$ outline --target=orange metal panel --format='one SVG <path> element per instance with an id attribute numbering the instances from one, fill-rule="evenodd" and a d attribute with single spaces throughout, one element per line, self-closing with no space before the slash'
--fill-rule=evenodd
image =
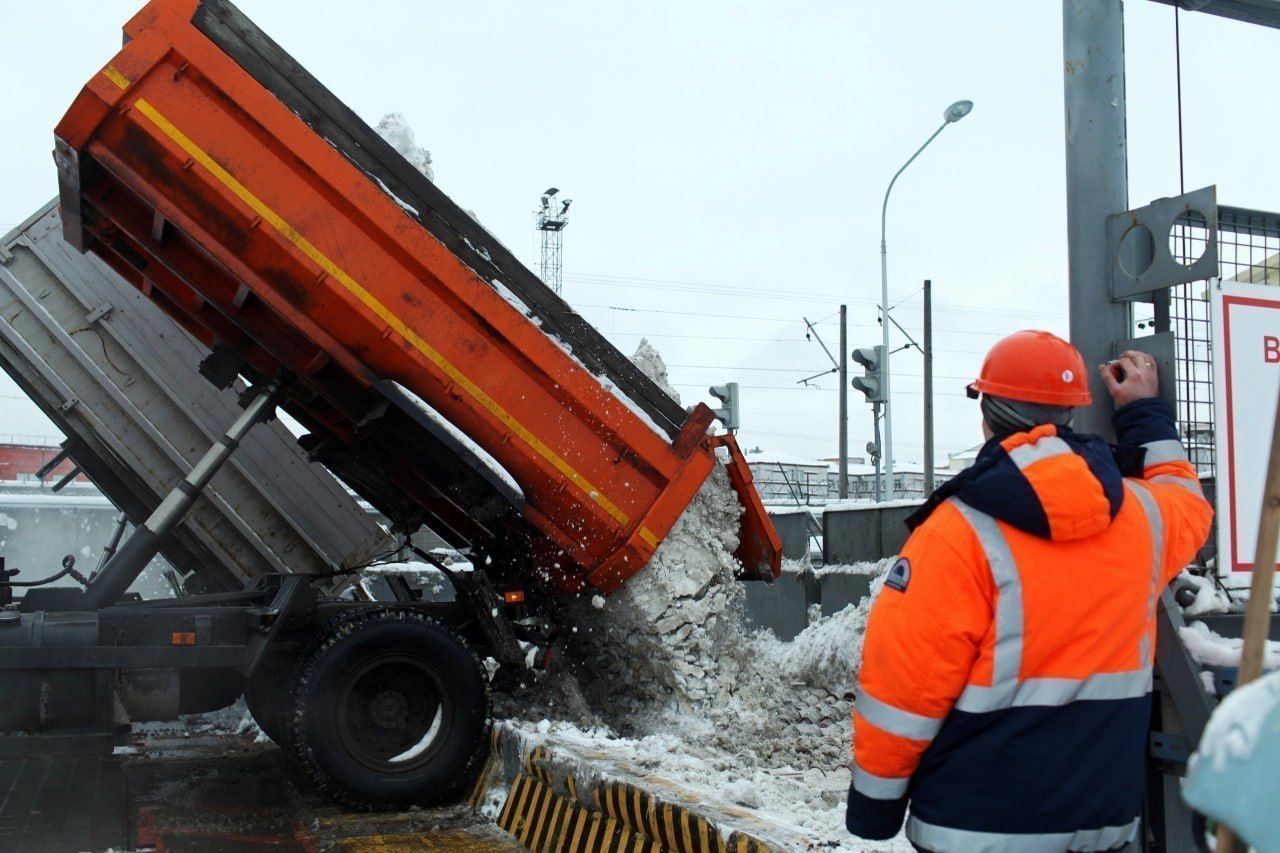
<path id="1" fill-rule="evenodd" d="M 343 442 L 356 438 L 375 382 L 392 379 L 421 398 L 502 464 L 524 491 L 523 519 L 546 543 L 528 548 L 534 570 L 572 591 L 589 584 L 609 593 L 644 565 L 711 470 L 716 445 L 728 448 L 734 484 L 744 496 L 751 568 L 777 571 L 780 548 L 734 442 L 708 439 L 711 411 L 699 405 L 674 441 L 656 431 L 339 151 L 293 113 L 190 22 L 197 0 L 154 0 L 127 24 L 128 44 L 85 87 L 55 131 L 65 219 L 71 243 L 100 253 L 204 340 L 224 344 L 265 375 L 283 367 L 299 378 L 289 407 Z M 392 477 L 416 495 L 429 495 L 440 475 L 406 469 Z"/>

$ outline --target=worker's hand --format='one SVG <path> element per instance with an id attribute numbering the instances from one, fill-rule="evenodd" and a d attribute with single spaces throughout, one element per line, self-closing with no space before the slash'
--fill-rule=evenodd
<path id="1" fill-rule="evenodd" d="M 1145 353 L 1130 350 L 1125 352 L 1115 361 L 1099 366 L 1100 372 L 1117 408 L 1139 399 L 1155 397 L 1159 395 L 1158 370 L 1155 358 Z"/>

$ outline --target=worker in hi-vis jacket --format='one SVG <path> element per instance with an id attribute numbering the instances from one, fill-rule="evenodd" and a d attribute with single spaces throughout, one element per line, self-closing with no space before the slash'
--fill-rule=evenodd
<path id="1" fill-rule="evenodd" d="M 847 828 L 865 839 L 887 839 L 899 832 L 908 807 L 907 838 L 926 851 L 1093 851 L 1122 847 L 1137 835 L 1152 687 L 1156 608 L 1159 594 L 1206 540 L 1213 514 L 1179 440 L 1171 407 L 1157 395 L 1157 367 L 1150 355 L 1131 351 L 1100 369 L 1114 402 L 1117 445 L 1070 431 L 1073 408 L 1091 403 L 1083 359 L 1071 344 L 1045 331 L 1019 331 L 991 349 L 969 396 L 980 397 L 986 441 L 973 466 L 948 482 L 907 522 L 913 532 L 887 576 L 870 614 L 853 713 L 853 778 L 847 806 Z"/>

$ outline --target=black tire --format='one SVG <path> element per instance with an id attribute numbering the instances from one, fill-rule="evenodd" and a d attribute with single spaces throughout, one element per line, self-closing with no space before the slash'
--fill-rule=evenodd
<path id="1" fill-rule="evenodd" d="M 480 765 L 489 724 L 489 697 L 483 669 L 473 652 L 452 630 L 412 608 L 394 607 L 354 608 L 330 620 L 319 631 L 301 658 L 288 734 L 294 758 L 318 788 L 349 807 L 361 810 L 396 809 L 447 802 L 459 796 Z"/>
<path id="2" fill-rule="evenodd" d="M 288 728 L 292 718 L 293 706 L 292 697 L 297 675 L 297 663 L 294 659 L 269 657 L 261 664 L 245 686 L 244 696 L 247 708 L 262 732 L 279 746 L 289 750 L 291 741 Z"/>

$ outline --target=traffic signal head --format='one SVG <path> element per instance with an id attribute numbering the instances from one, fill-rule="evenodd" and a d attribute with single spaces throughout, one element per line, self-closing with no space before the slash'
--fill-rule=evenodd
<path id="1" fill-rule="evenodd" d="M 735 381 L 724 384 L 710 387 L 709 393 L 723 403 L 723 408 L 713 409 L 714 413 L 728 431 L 734 431 L 740 428 L 740 412 L 739 385 Z"/>
<path id="2" fill-rule="evenodd" d="M 875 347 L 855 349 L 852 353 L 853 360 L 864 367 L 864 375 L 853 379 L 851 383 L 854 388 L 864 394 L 869 402 L 876 403 L 885 402 L 885 397 L 883 393 L 882 374 L 884 359 L 884 346 Z"/>

